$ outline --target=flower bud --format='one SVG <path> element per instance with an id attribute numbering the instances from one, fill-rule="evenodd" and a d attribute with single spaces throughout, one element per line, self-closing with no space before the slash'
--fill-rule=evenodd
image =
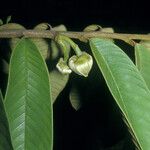
<path id="1" fill-rule="evenodd" d="M 56 66 L 57 69 L 63 74 L 69 74 L 73 71 L 67 66 L 66 62 L 64 62 L 63 58 L 60 58 Z"/>
<path id="2" fill-rule="evenodd" d="M 73 71 L 78 74 L 82 76 L 87 77 L 91 69 L 93 64 L 93 60 L 91 55 L 90 55 L 85 52 L 81 52 L 83 53 L 79 56 L 75 56 L 77 55 L 72 56 L 69 60 L 69 66 L 71 69 Z"/>

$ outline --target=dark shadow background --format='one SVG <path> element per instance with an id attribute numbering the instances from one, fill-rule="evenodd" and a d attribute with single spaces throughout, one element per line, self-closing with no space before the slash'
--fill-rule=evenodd
<path id="1" fill-rule="evenodd" d="M 60 95 L 54 105 L 54 127 L 55 131 L 54 142 L 54 150 L 119 150 L 133 150 L 134 148 L 128 133 L 127 129 L 122 120 L 121 115 L 117 106 L 108 90 L 104 80 L 99 71 L 96 64 L 95 64 L 88 78 L 83 78 L 76 75 L 72 74 L 68 84 L 64 90 Z M 75 0 L 41 0 L 37 1 L 25 0 L 18 0 L 10 1 L 4 0 L 0 2 L 0 18 L 4 20 L 7 16 L 12 15 L 12 21 L 19 23 L 28 28 L 33 28 L 37 24 L 44 22 L 48 22 L 53 26 L 61 24 L 65 24 L 69 30 L 81 31 L 85 27 L 90 24 L 99 24 L 104 27 L 113 27 L 116 32 L 131 33 L 150 33 L 149 4 L 143 1 L 140 3 L 137 1 L 120 1 L 92 0 L 87 1 Z M 69 99 L 70 86 L 74 83 L 78 84 L 79 89 L 83 90 L 81 94 L 83 106 L 77 113 L 71 106 Z M 125 50 L 130 57 L 134 60 L 133 56 L 134 56 L 133 48 L 123 42 L 117 41 L 118 45 Z M 6 80 L 2 77 L 0 83 L 2 87 Z M 120 148 L 109 149 L 110 147 L 114 147 L 116 145 Z M 83 45 L 84 48 L 88 49 L 87 45 Z"/>

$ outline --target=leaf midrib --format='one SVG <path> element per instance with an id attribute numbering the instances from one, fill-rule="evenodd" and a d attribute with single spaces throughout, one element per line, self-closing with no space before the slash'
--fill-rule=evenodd
<path id="1" fill-rule="evenodd" d="M 25 71 L 26 77 L 25 88 L 26 92 L 24 93 L 26 93 L 25 100 L 25 104 L 24 102 L 25 107 L 23 108 L 25 108 L 24 113 L 25 111 L 24 116 L 25 114 L 24 127 L 25 125 L 24 130 L 24 144 L 23 142 L 24 146 L 24 150 L 26 149 L 26 131 L 27 125 L 26 127 L 27 114 L 26 116 L 27 112 L 27 107 L 28 95 L 29 89 L 28 91 L 29 79 L 29 73 L 28 64 L 29 66 L 28 62 L 29 64 L 28 59 L 28 49 L 27 51 L 25 46 L 24 44 L 23 48 L 25 52 Z"/>
<path id="2" fill-rule="evenodd" d="M 126 110 L 126 105 L 124 103 L 123 99 L 121 95 L 121 90 L 120 92 L 118 85 L 117 87 L 117 83 L 115 77 L 114 75 L 113 77 L 113 74 L 108 64 L 107 63 L 107 62 L 103 56 L 103 54 L 102 56 L 100 52 L 101 57 L 106 65 L 106 66 L 108 69 L 108 70 L 110 73 L 115 84 L 119 95 L 123 105 L 124 109 L 124 111 L 121 106 L 120 108 L 120 104 L 116 101 L 119 106 L 119 107 L 122 111 L 129 125 L 132 130 L 134 135 L 135 135 L 136 139 L 138 142 L 140 146 L 141 150 L 142 150 L 142 148 L 138 138 L 135 131 L 133 127 L 130 123 L 129 118 L 131 118 L 126 116 L 129 116 Z M 105 76 L 102 70 L 101 69 L 104 79 L 105 77 Z M 113 93 L 111 93 L 115 98 L 116 100 L 116 98 Z M 107 84 L 109 88 L 110 90 L 111 88 L 109 86 L 109 84 Z M 105 79 L 106 83 L 108 83 L 107 80 L 106 81 Z"/>

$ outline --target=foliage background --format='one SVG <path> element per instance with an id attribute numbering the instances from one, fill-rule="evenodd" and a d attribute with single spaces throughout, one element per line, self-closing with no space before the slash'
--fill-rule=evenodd
<path id="1" fill-rule="evenodd" d="M 64 90 L 60 95 L 54 105 L 55 141 L 54 146 L 54 150 L 97 150 L 107 148 L 119 143 L 126 141 L 124 149 L 132 149 L 131 143 L 125 140 L 128 134 L 127 130 L 121 118 L 121 115 L 107 88 L 102 76 L 99 73 L 97 66 L 95 65 L 90 74 L 89 78 L 85 78 L 72 74 L 68 84 Z M 60 24 L 65 24 L 69 30 L 82 30 L 86 26 L 94 23 L 102 25 L 104 27 L 114 27 L 115 32 L 138 33 L 150 33 L 149 7 L 148 2 L 126 1 L 117 1 L 95 0 L 84 1 L 78 0 L 43 0 L 39 1 L 23 0 L 18 0 L 10 1 L 6 0 L 1 2 L 0 7 L 0 18 L 5 19 L 8 15 L 12 15 L 12 20 L 23 25 L 28 28 L 33 28 L 37 24 L 41 22 L 47 22 L 54 26 Z M 68 95 L 73 82 L 78 83 L 80 90 L 84 89 L 81 95 L 81 99 L 83 104 L 82 108 L 76 112 L 71 106 Z M 134 61 L 133 57 L 134 53 L 132 48 L 122 42 L 117 41 L 120 47 L 122 47 Z M 4 89 L 7 77 L 1 74 L 0 82 L 0 86 Z M 3 49 L 1 46 L 0 53 L 0 57 L 6 57 Z M 84 45 L 81 46 L 84 48 L 89 48 Z"/>

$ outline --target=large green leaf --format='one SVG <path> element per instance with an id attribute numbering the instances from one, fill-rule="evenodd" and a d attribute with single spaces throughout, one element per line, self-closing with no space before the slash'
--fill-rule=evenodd
<path id="1" fill-rule="evenodd" d="M 50 89 L 48 73 L 45 63 L 40 53 L 35 45 L 28 39 L 21 39 L 13 51 L 10 62 L 10 68 L 7 91 L 4 102 L 4 104 L 8 120 L 10 131 L 12 143 L 14 150 L 52 150 L 53 137 L 52 112 L 52 105 L 50 93 Z"/>
<path id="2" fill-rule="evenodd" d="M 141 44 L 136 44 L 135 48 L 136 64 L 143 77 L 144 78 L 149 89 L 150 89 L 150 47 L 145 46 L 147 45 Z"/>
<path id="3" fill-rule="evenodd" d="M 110 41 L 102 39 L 96 38 L 94 38 L 90 40 L 90 45 L 94 56 L 100 69 L 113 96 L 123 113 L 134 135 L 134 138 L 138 141 L 139 147 L 143 150 L 149 150 L 150 146 L 150 139 L 149 141 L 150 133 L 150 93 L 148 88 L 145 82 L 137 68 L 129 58 L 120 48 Z"/>
<path id="4" fill-rule="evenodd" d="M 9 131 L 8 124 L 4 108 L 3 103 L 3 97 L 0 89 L 0 150 L 12 150 L 12 147 L 10 137 Z"/>

